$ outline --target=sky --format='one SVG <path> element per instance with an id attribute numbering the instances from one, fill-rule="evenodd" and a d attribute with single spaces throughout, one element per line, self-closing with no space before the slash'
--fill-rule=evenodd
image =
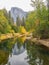
<path id="1" fill-rule="evenodd" d="M 8 11 L 12 8 L 10 7 L 17 7 L 23 9 L 25 11 L 32 11 L 33 9 L 33 7 L 29 4 L 31 4 L 31 0 L 0 0 L 0 9 L 6 8 Z"/>

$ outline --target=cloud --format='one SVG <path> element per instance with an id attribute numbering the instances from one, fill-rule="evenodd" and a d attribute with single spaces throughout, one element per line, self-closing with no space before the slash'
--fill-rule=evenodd
<path id="1" fill-rule="evenodd" d="M 13 7 L 18 7 L 24 10 L 24 11 L 28 11 L 33 10 L 33 9 L 30 4 L 32 2 L 29 0 L 0 0 L 0 9 L 5 8 L 8 10 L 10 10 L 12 6 Z"/>

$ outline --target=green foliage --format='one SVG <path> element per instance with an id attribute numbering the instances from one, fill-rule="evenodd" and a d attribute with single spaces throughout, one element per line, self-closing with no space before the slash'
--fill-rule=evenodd
<path id="1" fill-rule="evenodd" d="M 32 2 L 32 6 L 36 8 L 35 9 L 34 11 L 29 13 L 27 18 L 26 21 L 26 26 L 25 26 L 28 31 L 30 31 L 30 29 L 33 33 L 34 38 L 35 37 L 37 37 L 40 38 L 38 37 L 43 38 L 49 38 L 49 22 L 48 17 L 49 19 L 48 13 L 49 15 L 47 7 L 44 5 L 43 1 L 39 0 L 36 1 L 36 0 L 33 1 L 34 0 L 31 0 Z M 34 30 L 35 31 L 33 31 L 33 30 Z"/>
<path id="2" fill-rule="evenodd" d="M 10 33 L 12 29 L 8 22 L 8 21 L 4 14 L 4 10 L 0 10 L 0 32 L 3 33 Z"/>
<path id="3" fill-rule="evenodd" d="M 34 27 L 35 25 L 34 20 L 35 22 L 36 16 L 35 12 L 30 12 L 27 17 L 25 24 L 25 27 L 27 31 L 28 31 Z"/>
<path id="4" fill-rule="evenodd" d="M 17 26 L 13 24 L 12 26 L 11 24 L 11 26 L 15 33 L 19 32 L 18 31 L 18 27 Z"/>
<path id="5" fill-rule="evenodd" d="M 49 24 L 44 22 L 45 23 L 40 23 L 40 27 L 39 25 L 36 29 L 36 31 L 35 31 L 37 36 L 40 36 L 40 38 L 49 38 Z"/>
<path id="6" fill-rule="evenodd" d="M 6 64 L 8 60 L 9 54 L 7 51 L 1 50 L 0 51 L 0 65 L 5 65 Z"/>
<path id="7" fill-rule="evenodd" d="M 0 35 L 2 33 L 3 34 L 10 33 L 19 32 L 20 29 L 19 29 L 21 25 L 24 26 L 26 25 L 24 25 L 25 23 L 24 24 L 25 21 L 23 17 L 22 20 L 21 20 L 18 15 L 17 20 L 15 24 L 14 21 L 12 17 L 11 16 L 10 10 L 7 14 L 7 12 L 6 9 L 2 9 L 1 11 L 0 9 Z"/>
<path id="8" fill-rule="evenodd" d="M 25 46 L 26 46 L 26 49 L 27 49 L 27 58 L 26 58 L 28 61 L 27 62 L 29 63 L 29 65 L 38 65 L 38 64 L 41 65 L 42 64 L 42 65 L 49 65 L 49 53 L 48 50 L 46 50 L 47 48 L 44 47 L 44 46 L 41 46 L 41 45 L 36 45 L 35 43 L 32 43 L 30 40 L 29 41 L 28 40 Z M 37 59 L 38 61 L 36 61 Z M 44 60 L 42 61 L 42 60 Z M 28 59 L 29 59 L 29 60 Z M 44 61 L 44 62 L 43 61 Z"/>

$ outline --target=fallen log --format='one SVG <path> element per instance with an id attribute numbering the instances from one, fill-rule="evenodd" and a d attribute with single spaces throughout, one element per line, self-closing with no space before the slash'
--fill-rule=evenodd
<path id="1" fill-rule="evenodd" d="M 35 43 L 40 45 L 40 44 L 45 46 L 49 48 L 49 41 L 39 39 L 35 38 L 31 39 L 31 41 Z"/>

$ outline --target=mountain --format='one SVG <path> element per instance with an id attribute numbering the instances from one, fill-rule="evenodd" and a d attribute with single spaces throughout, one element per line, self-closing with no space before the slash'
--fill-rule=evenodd
<path id="1" fill-rule="evenodd" d="M 16 7 L 12 7 L 10 11 L 11 12 L 11 16 L 14 20 L 15 23 L 18 16 L 20 17 L 21 20 L 24 16 L 25 19 L 27 15 L 27 12 L 25 12 L 21 9 Z"/>

